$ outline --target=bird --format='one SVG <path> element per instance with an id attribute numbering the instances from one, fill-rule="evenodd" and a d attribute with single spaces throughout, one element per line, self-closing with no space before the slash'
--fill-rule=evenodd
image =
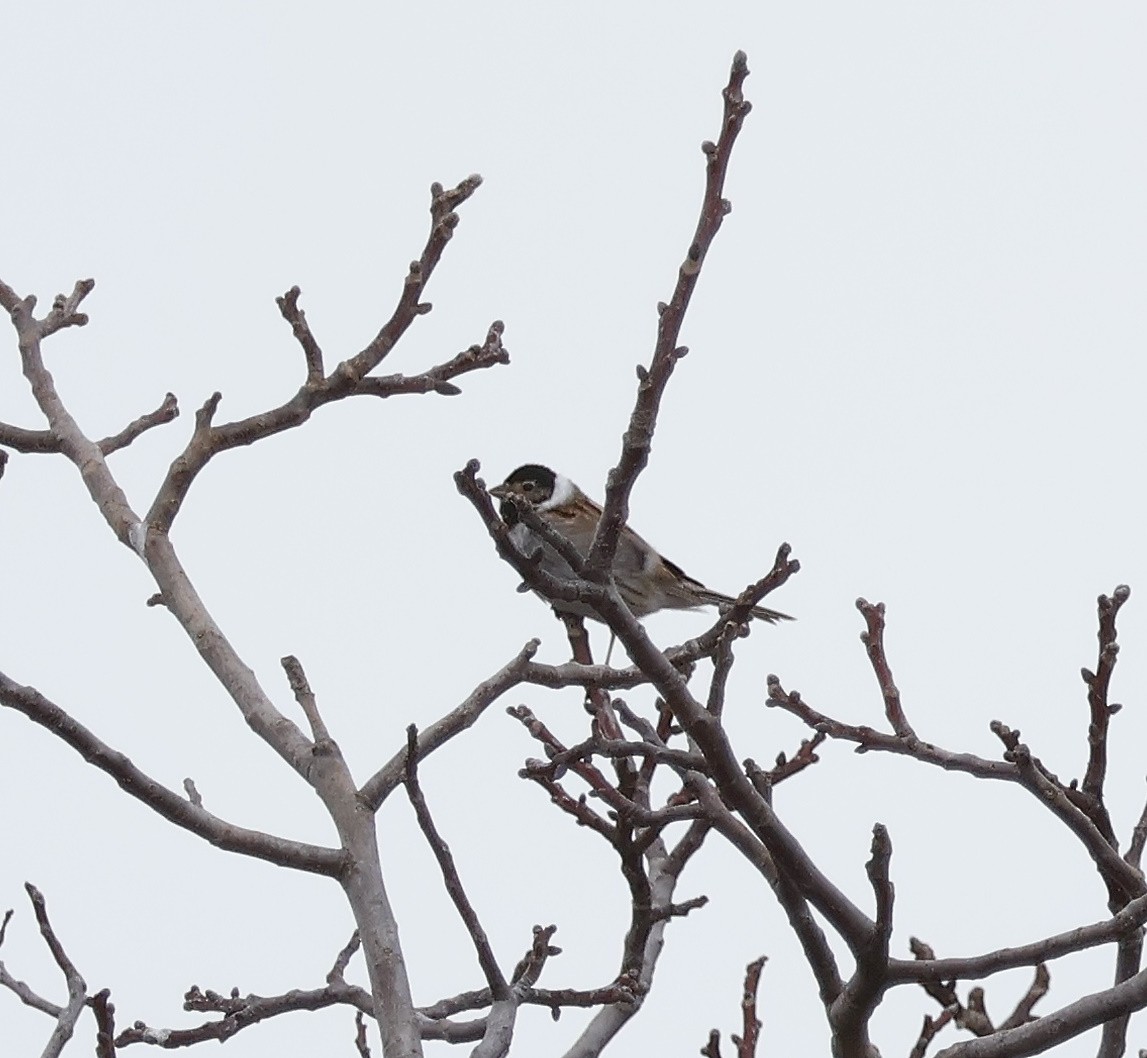
<path id="1" fill-rule="evenodd" d="M 521 520 L 517 504 L 527 504 L 546 524 L 568 540 L 582 557 L 586 557 L 603 510 L 567 477 L 541 464 L 524 464 L 512 472 L 503 483 L 488 490 L 491 496 L 499 500 L 499 515 L 508 526 L 510 539 L 527 557 L 541 550 L 540 569 L 560 579 L 572 579 L 575 575 L 570 563 Z M 705 605 L 731 606 L 734 598 L 708 588 L 658 552 L 630 527 L 622 527 L 612 569 L 613 580 L 622 598 L 637 619 L 663 609 L 695 609 Z M 557 611 L 601 620 L 586 604 L 575 601 L 549 601 Z M 758 605 L 750 610 L 750 616 L 769 623 L 794 620 L 790 615 Z"/>

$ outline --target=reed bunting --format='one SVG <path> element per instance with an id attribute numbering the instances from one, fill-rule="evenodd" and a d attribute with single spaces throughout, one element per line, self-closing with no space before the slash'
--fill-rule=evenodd
<path id="1" fill-rule="evenodd" d="M 575 577 L 570 564 L 520 520 L 515 501 L 528 504 L 544 522 L 566 538 L 583 557 L 587 556 L 602 510 L 569 479 L 542 465 L 526 464 L 513 471 L 504 483 L 488 490 L 500 503 L 500 515 L 510 528 L 510 539 L 526 556 L 541 550 L 540 566 L 546 572 L 563 580 Z M 691 609 L 706 605 L 733 605 L 733 598 L 707 588 L 664 557 L 627 526 L 622 528 L 612 570 L 614 581 L 623 600 L 636 617 L 641 618 L 661 609 Z M 758 606 L 750 610 L 752 616 L 770 623 L 794 618 L 781 612 Z M 560 601 L 554 609 L 600 620 L 594 612 L 580 603 Z"/>

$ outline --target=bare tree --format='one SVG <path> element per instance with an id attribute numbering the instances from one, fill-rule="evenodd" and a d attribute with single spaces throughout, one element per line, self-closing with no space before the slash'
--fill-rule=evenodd
<path id="1" fill-rule="evenodd" d="M 707 840 L 727 841 L 756 872 L 784 912 L 814 976 L 838 1058 L 870 1058 L 878 1053 L 870 1028 L 873 1011 L 893 987 L 918 988 L 927 1010 L 912 1055 L 922 1056 L 948 1024 L 968 1034 L 939 1053 L 950 1058 L 1040 1054 L 1100 1024 L 1102 1058 L 1125 1053 L 1129 1015 L 1147 1005 L 1147 972 L 1140 969 L 1147 894 L 1140 863 L 1147 836 L 1146 809 L 1122 853 L 1105 801 L 1111 679 L 1117 656 L 1116 616 L 1130 594 L 1124 586 L 1099 599 L 1099 658 L 1094 672 L 1084 670 L 1088 704 L 1087 761 L 1082 783 L 1060 781 L 1008 725 L 992 725 L 1003 749 L 997 760 L 942 748 L 921 739 L 908 719 L 885 649 L 885 607 L 859 600 L 864 642 L 884 706 L 883 729 L 845 724 L 770 678 L 767 703 L 808 725 L 809 738 L 766 768 L 736 751 L 723 722 L 735 645 L 751 631 L 750 610 L 800 570 L 783 543 L 772 566 L 698 637 L 667 649 L 654 643 L 620 596 L 610 574 L 634 483 L 645 466 L 663 393 L 681 356 L 681 325 L 711 245 L 730 207 L 722 194 L 732 151 L 750 107 L 743 94 L 747 60 L 738 52 L 726 86 L 720 134 L 705 145 L 706 179 L 698 223 L 669 300 L 660 306 L 656 344 L 648 366 L 638 368 L 638 393 L 618 463 L 608 478 L 602 519 L 588 553 L 582 555 L 526 506 L 518 516 L 569 561 L 574 576 L 557 579 L 514 545 L 472 460 L 454 478 L 500 555 L 531 589 L 556 602 L 575 600 L 608 626 L 630 657 L 625 668 L 594 663 L 582 619 L 563 614 L 574 660 L 557 667 L 534 661 L 537 642 L 528 643 L 455 707 L 423 731 L 410 727 L 406 743 L 364 780 L 353 777 L 297 657 L 281 663 L 304 724 L 282 713 L 215 621 L 171 542 L 170 531 L 196 477 L 218 454 L 303 425 L 321 406 L 354 397 L 460 393 L 455 380 L 468 372 L 507 363 L 500 321 L 492 324 L 482 342 L 416 375 L 374 373 L 417 317 L 429 310 L 423 293 L 458 223 L 457 209 L 479 188 L 477 176 L 431 193 L 431 234 L 406 276 L 393 313 L 366 348 L 329 368 L 293 287 L 277 302 L 303 353 L 303 380 L 290 400 L 242 420 L 217 424 L 218 392 L 197 411 L 189 442 L 170 467 L 146 511 L 134 507 L 113 475 L 108 457 L 179 415 L 173 395 L 111 437 L 91 441 L 63 403 L 43 358 L 42 343 L 56 332 L 88 322 L 80 309 L 94 282 L 83 280 L 38 318 L 35 300 L 0 282 L 0 302 L 12 317 L 25 376 L 47 426 L 39 431 L 0 423 L 0 445 L 23 454 L 61 454 L 73 464 L 111 532 L 143 562 L 157 589 L 150 602 L 171 614 L 252 729 L 319 796 L 337 830 L 339 845 L 327 847 L 239 827 L 208 811 L 190 779 L 182 794 L 163 785 L 33 687 L 0 673 L 0 701 L 62 740 L 154 812 L 222 849 L 331 879 L 344 893 L 357 928 L 320 984 L 269 997 L 189 990 L 184 1008 L 207 1016 L 193 1028 L 165 1029 L 138 1022 L 118 1030 L 108 989 L 92 994 L 50 922 L 43 895 L 27 886 L 36 921 L 68 989 L 63 1005 L 38 994 L 0 965 L 0 985 L 54 1022 L 44 1055 L 60 1054 L 86 1008 L 95 1015 L 97 1055 L 106 1058 L 135 1043 L 173 1049 L 230 1036 L 286 1012 L 342 1005 L 355 1010 L 357 1052 L 369 1054 L 366 1020 L 376 1022 L 385 1058 L 419 1056 L 424 1039 L 473 1044 L 476 1057 L 508 1054 L 521 1006 L 592 1008 L 596 1013 L 566 1052 L 569 1058 L 601 1055 L 649 994 L 670 921 L 703 905 L 705 897 L 678 898 L 681 873 Z M 1026 790 L 1058 820 L 1091 860 L 1108 893 L 1108 918 L 1016 947 L 945 959 L 915 938 L 908 959 L 890 953 L 894 908 L 891 835 L 877 824 L 866 869 L 872 892 L 870 907 L 859 907 L 824 873 L 773 808 L 772 790 L 818 762 L 817 749 L 829 739 Z M 520 962 L 509 968 L 496 955 L 419 782 L 419 765 L 513 688 L 524 685 L 585 689 L 589 728 L 571 737 L 552 730 L 524 705 L 509 710 L 541 748 L 522 770 L 572 822 L 593 832 L 612 850 L 630 896 L 629 917 L 613 979 L 560 990 L 539 986 L 554 947 L 555 926 L 537 926 Z M 377 812 L 403 786 L 471 943 L 482 977 L 473 990 L 415 1007 L 375 830 Z M 1114 946 L 1113 981 L 1041 1018 L 1032 1011 L 1049 990 L 1048 961 L 1108 943 Z M 981 987 L 960 986 L 1017 966 L 1032 968 L 1032 985 L 1006 1019 L 991 1019 Z M 738 1058 L 755 1056 L 762 1029 L 755 1005 L 765 963 L 761 957 L 746 968 L 740 1033 L 731 1037 Z M 641 715 L 626 698 L 638 686 L 654 689 L 657 714 Z M 346 972 L 360 950 L 370 988 L 348 983 Z M 710 1058 L 723 1053 L 717 1030 L 695 1044 Z"/>

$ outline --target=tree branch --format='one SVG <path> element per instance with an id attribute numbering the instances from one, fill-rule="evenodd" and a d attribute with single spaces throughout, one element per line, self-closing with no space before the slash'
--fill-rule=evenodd
<path id="1" fill-rule="evenodd" d="M 184 1006 L 187 1010 L 223 1013 L 223 1017 L 189 1029 L 155 1029 L 139 1020 L 115 1038 L 116 1049 L 140 1043 L 167 1049 L 178 1049 L 211 1040 L 224 1042 L 244 1029 L 276 1016 L 303 1010 L 313 1011 L 336 1005 L 350 1005 L 373 1016 L 373 1007 L 370 993 L 359 987 L 336 981 L 319 989 L 291 991 L 282 995 L 267 997 L 251 994 L 240 998 L 236 989 L 229 998 L 211 991 L 204 993 L 194 986 L 186 993 Z"/>
<path id="2" fill-rule="evenodd" d="M 118 433 L 98 441 L 97 446 L 105 456 L 127 447 L 138 437 L 152 428 L 173 421 L 179 414 L 178 402 L 173 394 L 168 393 L 162 403 L 154 411 L 141 416 L 126 426 Z M 25 454 L 51 454 L 62 452 L 61 444 L 51 430 L 28 430 L 0 422 L 0 444 Z"/>
<path id="3" fill-rule="evenodd" d="M 979 979 L 1002 971 L 1024 966 L 1032 966 L 1120 939 L 1147 924 L 1147 896 L 1141 896 L 1108 919 L 1048 937 L 1025 945 L 1000 949 L 978 956 L 938 959 L 931 957 L 914 961 L 894 959 L 889 960 L 888 978 L 891 985 L 907 982 L 941 982 L 959 979 Z"/>
<path id="4" fill-rule="evenodd" d="M 1127 863 L 1117 852 L 1087 813 L 1069 796 L 1069 792 L 1032 754 L 1029 747 L 1019 740 L 1019 734 L 996 720 L 990 727 L 1006 748 L 1005 757 L 1018 765 L 1022 785 L 1044 805 L 1078 838 L 1093 860 L 1101 877 L 1109 890 L 1111 910 L 1116 911 L 1130 900 L 1147 892 L 1147 884 L 1141 871 Z"/>
<path id="5" fill-rule="evenodd" d="M 96 1058 L 115 1058 L 114 1047 L 115 1030 L 114 1017 L 115 1007 L 110 1001 L 110 989 L 104 988 L 89 999 L 89 1004 L 93 1010 L 97 1025 L 96 1048 Z"/>
<path id="6" fill-rule="evenodd" d="M 1088 814 L 1113 845 L 1115 841 L 1113 828 L 1104 801 L 1104 787 L 1107 765 L 1107 740 L 1110 718 L 1121 707 L 1108 701 L 1110 682 L 1117 659 L 1119 647 L 1117 641 L 1116 618 L 1120 609 L 1130 596 L 1130 589 L 1125 585 L 1117 585 L 1111 597 L 1100 595 L 1098 599 L 1099 628 L 1098 632 L 1099 650 L 1098 662 L 1094 674 L 1084 667 L 1082 677 L 1088 688 L 1088 702 L 1090 713 L 1088 732 L 1089 758 L 1082 785 L 1082 794 L 1086 798 Z"/>
<path id="7" fill-rule="evenodd" d="M 938 1053 L 935 1058 L 1017 1058 L 1035 1054 L 1073 1038 L 1114 1018 L 1142 1009 L 1147 1003 L 1147 971 L 1142 971 L 1131 979 L 1106 990 L 1086 996 L 1023 1026 L 999 1031 L 991 1035 L 958 1043 Z"/>
<path id="8" fill-rule="evenodd" d="M 420 762 L 458 734 L 472 726 L 488 707 L 506 692 L 523 681 L 540 644 L 540 640 L 534 639 L 526 643 L 516 656 L 491 677 L 478 685 L 462 703 L 418 735 L 417 758 Z M 376 812 L 388 795 L 404 781 L 407 751 L 403 750 L 396 754 L 363 785 L 359 792 L 359 798 L 371 812 Z"/>
<path id="9" fill-rule="evenodd" d="M 679 269 L 677 282 L 669 304 L 661 305 L 656 344 L 649 368 L 638 368 L 639 388 L 629 427 L 624 436 L 620 461 L 608 476 L 603 509 L 587 558 L 586 571 L 591 581 L 606 575 L 611 567 L 622 526 L 629 520 L 629 497 L 637 477 L 646 464 L 662 396 L 677 361 L 688 351 L 677 345 L 682 324 L 706 256 L 726 214 L 732 209 L 723 195 L 724 183 L 734 144 L 752 105 L 743 98 L 743 84 L 749 73 L 746 54 L 740 50 L 734 56 L 729 80 L 722 93 L 724 105 L 721 131 L 716 144 L 707 141 L 701 145 L 706 158 L 706 180 L 700 215 L 692 242 Z"/>
<path id="10" fill-rule="evenodd" d="M 296 700 L 307 719 L 316 747 L 331 742 L 331 737 L 318 709 L 317 701 L 301 664 L 295 656 L 289 655 L 281 658 L 281 664 L 287 677 L 289 685 Z"/>
<path id="11" fill-rule="evenodd" d="M 338 876 L 346 866 L 345 854 L 340 850 L 298 842 L 247 829 L 228 823 L 162 785 L 138 768 L 128 757 L 104 743 L 85 727 L 33 688 L 21 686 L 0 672 L 0 704 L 20 712 L 76 750 L 86 761 L 110 776 L 124 791 L 169 821 L 220 848 L 295 869 L 333 877 Z"/>
<path id="12" fill-rule="evenodd" d="M 960 772 L 978 777 L 1020 783 L 1021 775 L 1015 764 L 1007 761 L 993 761 L 971 754 L 948 751 L 912 736 L 906 738 L 878 731 L 870 727 L 845 724 L 815 710 L 805 702 L 798 691 L 786 692 L 776 675 L 770 674 L 768 678 L 768 696 L 766 706 L 780 708 L 799 718 L 809 727 L 834 739 L 857 743 L 857 752 L 880 751 L 904 755 L 946 770 Z"/>
<path id="13" fill-rule="evenodd" d="M 405 786 L 420 827 L 438 863 L 447 891 L 472 940 L 480 966 L 496 1003 L 510 999 L 510 990 L 498 965 L 487 936 L 465 891 L 449 848 L 438 832 L 421 789 L 417 774 L 418 750 L 417 728 L 411 724 L 407 729 L 407 753 Z"/>
<path id="14" fill-rule="evenodd" d="M 880 687 L 885 704 L 886 716 L 893 731 L 900 738 L 914 738 L 915 734 L 904 713 L 899 692 L 894 681 L 884 648 L 885 608 L 883 603 L 871 604 L 862 598 L 857 600 L 856 605 L 866 621 L 867 630 L 861 636 Z"/>
<path id="15" fill-rule="evenodd" d="M 294 288 L 279 300 L 280 310 L 303 346 L 307 369 L 306 380 L 291 398 L 279 406 L 241 420 L 217 426 L 211 424 L 218 395 L 210 401 L 183 453 L 173 462 L 147 514 L 147 523 L 154 532 L 167 534 L 196 476 L 215 455 L 302 425 L 322 405 L 358 394 L 382 396 L 402 392 L 457 392 L 449 378 L 468 371 L 509 361 L 500 341 L 501 324 L 492 325 L 485 344 L 473 348 L 411 382 L 401 377 L 368 380 L 365 376 L 381 362 L 418 316 L 426 313 L 431 307 L 420 298 L 459 220 L 454 209 L 472 195 L 482 180 L 474 175 L 448 191 L 436 182 L 431 189 L 431 230 L 419 261 L 412 262 L 394 311 L 377 335 L 361 352 L 340 363 L 325 378 L 315 374 L 321 367 L 321 354 L 299 307 Z"/>
<path id="16" fill-rule="evenodd" d="M 57 965 L 64 976 L 68 991 L 68 1004 L 59 1011 L 53 1032 L 42 1053 L 44 1058 L 57 1058 L 73 1034 L 75 1026 L 87 1003 L 88 998 L 86 982 L 64 950 L 49 921 L 44 898 L 38 889 L 30 883 L 25 883 L 25 889 L 29 897 L 42 936 Z"/>
<path id="17" fill-rule="evenodd" d="M 866 872 L 873 890 L 876 910 L 875 927 L 868 941 L 857 953 L 856 971 L 828 1010 L 834 1036 L 833 1050 L 843 1058 L 865 1058 L 872 1053 L 869 1035 L 869 1021 L 885 988 L 890 940 L 893 926 L 894 887 L 890 879 L 889 870 L 892 848 L 886 828 L 878 823 L 874 828 L 871 849 L 871 858 L 866 865 Z"/>

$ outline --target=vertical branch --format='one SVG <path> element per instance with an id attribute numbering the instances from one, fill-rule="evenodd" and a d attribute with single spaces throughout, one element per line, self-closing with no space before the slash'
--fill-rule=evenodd
<path id="1" fill-rule="evenodd" d="M 585 689 L 588 707 L 591 711 L 601 736 L 607 739 L 621 739 L 623 735 L 610 703 L 609 694 L 601 687 L 587 685 Z M 593 659 L 588 636 L 583 618 L 579 615 L 559 611 L 555 611 L 565 627 L 570 644 L 574 661 L 581 665 L 593 666 Z"/>
<path id="2" fill-rule="evenodd" d="M 1089 759 L 1082 785 L 1082 792 L 1097 803 L 1102 804 L 1107 763 L 1107 737 L 1110 717 L 1119 708 L 1108 704 L 1108 691 L 1118 652 L 1116 618 L 1121 606 L 1129 599 L 1130 589 L 1125 585 L 1118 585 L 1110 597 L 1101 594 L 1098 599 L 1099 627 L 1098 631 L 1099 651 L 1097 666 L 1094 674 L 1084 667 L 1081 674 L 1087 687 L 1090 718 L 1088 733 Z"/>
<path id="3" fill-rule="evenodd" d="M 1123 936 L 1117 945 L 1114 981 L 1116 985 L 1134 978 L 1140 971 L 1144 941 L 1142 928 Z M 1097 1053 L 1097 1058 L 1120 1058 L 1125 1052 L 1130 1013 L 1125 1013 L 1107 1020 L 1103 1025 L 1100 1048 Z"/>
<path id="4" fill-rule="evenodd" d="M 585 565 L 590 579 L 599 578 L 611 567 L 622 525 L 628 520 L 630 494 L 637 476 L 646 464 L 662 395 L 677 361 L 688 351 L 678 345 L 680 331 L 707 252 L 731 206 L 722 193 L 733 146 L 752 105 L 743 98 L 743 84 L 749 73 L 746 54 L 740 50 L 734 56 L 729 81 L 722 94 L 724 102 L 722 128 L 716 144 L 707 141 L 701 145 L 706 158 L 706 184 L 696 232 L 679 269 L 677 282 L 670 302 L 659 306 L 660 317 L 655 348 L 649 369 L 638 367 L 639 388 L 635 406 L 624 438 L 620 462 L 609 474 L 602 514 Z"/>
<path id="5" fill-rule="evenodd" d="M 747 965 L 742 1000 L 743 1029 L 741 1037 L 733 1036 L 733 1042 L 737 1045 L 738 1051 L 737 1058 L 755 1058 L 757 1045 L 762 1022 L 757 1015 L 757 997 L 760 980 L 764 965 L 767 960 L 764 955 Z"/>
<path id="6" fill-rule="evenodd" d="M 501 1002 L 510 999 L 510 989 L 498 965 L 487 936 L 465 891 L 449 848 L 436 829 L 418 779 L 418 739 L 415 724 L 407 727 L 406 789 L 421 829 L 439 865 L 447 891 L 469 933 L 475 948 L 479 963 L 495 1001 Z"/>
<path id="7" fill-rule="evenodd" d="M 706 708 L 715 717 L 720 718 L 723 712 L 727 684 L 733 664 L 734 658 L 732 651 L 733 640 L 740 634 L 740 626 L 728 621 L 722 629 L 713 654 L 714 669 L 710 684 Z"/>
<path id="8" fill-rule="evenodd" d="M 59 396 L 52 376 L 44 364 L 41 349 L 41 339 L 65 327 L 86 325 L 88 317 L 78 311 L 79 305 L 95 287 L 94 279 L 77 281 L 70 296 L 57 295 L 52 311 L 41 321 L 33 316 L 36 300 L 32 295 L 19 301 L 11 311 L 12 321 L 17 333 L 23 373 L 35 399 L 62 451 L 78 469 L 90 496 L 121 543 L 137 549 L 132 537 L 139 520 L 109 469 L 100 447 L 85 436 Z"/>
<path id="9" fill-rule="evenodd" d="M 68 991 L 68 1002 L 58 1015 L 54 1030 L 43 1052 L 43 1058 L 57 1058 L 73 1034 L 75 1026 L 87 1002 L 87 990 L 85 981 L 64 950 L 49 921 L 44 897 L 34 885 L 26 883 L 25 888 L 33 907 L 34 913 L 42 936 L 65 979 Z"/>
<path id="10" fill-rule="evenodd" d="M 97 1024 L 97 1031 L 95 1051 L 96 1058 L 115 1058 L 115 1050 L 114 1041 L 115 1037 L 114 1006 L 110 1000 L 110 990 L 105 988 L 91 997 L 89 1001 L 94 1013 Z"/>
<path id="11" fill-rule="evenodd" d="M 866 631 L 860 635 L 878 681 L 885 705 L 886 716 L 895 734 L 901 738 L 914 738 L 915 734 L 904 713 L 898 688 L 895 683 L 885 651 L 883 637 L 885 626 L 885 608 L 883 603 L 871 604 L 862 598 L 857 600 L 856 605 L 866 621 Z"/>
<path id="12" fill-rule="evenodd" d="M 288 679 L 289 685 L 296 700 L 306 717 L 316 745 L 331 742 L 331 737 L 318 709 L 317 701 L 301 664 L 295 656 L 287 655 L 281 659 L 281 664 Z"/>

